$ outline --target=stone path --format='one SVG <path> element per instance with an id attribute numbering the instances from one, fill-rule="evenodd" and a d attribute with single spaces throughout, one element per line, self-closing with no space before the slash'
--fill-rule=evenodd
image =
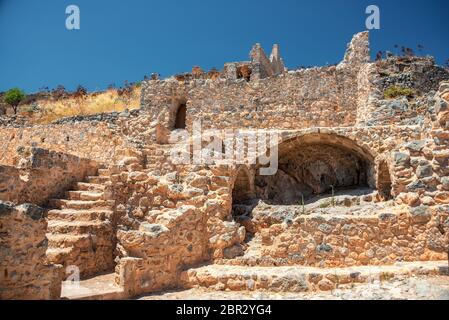
<path id="1" fill-rule="evenodd" d="M 83 280 L 78 283 L 67 281 L 63 281 L 62 287 L 61 298 L 64 299 L 105 300 L 110 299 L 119 299 L 124 296 L 124 292 L 120 287 L 115 284 L 115 273 L 110 273 L 97 276 L 84 280 Z"/>
<path id="2" fill-rule="evenodd" d="M 375 281 L 387 281 L 396 277 L 432 275 L 438 275 L 447 274 L 447 261 L 437 261 L 433 262 L 406 262 L 385 266 L 358 266 L 343 268 L 321 268 L 298 266 L 274 267 L 258 267 L 215 265 L 208 265 L 187 270 L 181 274 L 182 283 L 185 288 L 191 288 L 200 287 L 220 291 L 230 290 L 235 291 L 258 291 L 291 292 L 328 291 L 335 289 L 349 287 L 363 283 L 371 283 Z"/>

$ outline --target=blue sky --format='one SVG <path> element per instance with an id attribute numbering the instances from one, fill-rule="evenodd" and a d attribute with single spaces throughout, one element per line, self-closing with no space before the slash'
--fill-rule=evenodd
<path id="1" fill-rule="evenodd" d="M 253 44 L 259 41 L 268 53 L 273 43 L 281 44 L 281 52 L 288 67 L 332 64 L 341 60 L 347 43 L 354 33 L 365 30 L 365 8 L 371 4 L 379 5 L 381 12 L 381 30 L 371 31 L 371 46 L 373 55 L 379 50 L 393 50 L 396 43 L 414 48 L 419 44 L 425 45 L 424 53 L 434 55 L 440 64 L 449 59 L 449 0 L 408 1 L 402 0 L 306 0 L 162 0 L 70 0 L 0 0 L 0 92 L 16 86 L 33 93 L 43 86 L 55 87 L 61 84 L 73 90 L 79 83 L 91 90 L 104 89 L 110 84 L 122 85 L 124 80 L 136 81 L 153 72 L 161 73 L 163 77 L 191 70 L 192 66 L 199 65 L 204 69 L 221 68 L 224 62 L 246 60 Z M 78 5 L 81 12 L 81 30 L 70 31 L 65 28 L 65 8 L 72 3 Z"/>

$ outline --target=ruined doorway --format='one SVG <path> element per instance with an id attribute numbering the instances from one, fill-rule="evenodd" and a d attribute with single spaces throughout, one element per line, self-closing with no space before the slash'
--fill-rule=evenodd
<path id="1" fill-rule="evenodd" d="M 178 108 L 176 113 L 175 120 L 174 129 L 185 129 L 186 127 L 186 115 L 187 111 L 186 104 L 181 104 Z"/>
<path id="2" fill-rule="evenodd" d="M 253 194 L 251 185 L 250 174 L 247 169 L 242 167 L 238 171 L 235 181 L 233 191 L 232 193 L 233 205 L 244 204 L 248 202 L 253 198 Z"/>
<path id="3" fill-rule="evenodd" d="M 235 221 L 245 227 L 246 232 L 245 243 L 251 240 L 255 232 L 251 219 L 252 212 L 258 201 L 255 197 L 254 190 L 254 176 L 250 170 L 246 167 L 243 166 L 237 170 L 237 174 L 234 181 L 234 185 L 232 191 L 232 216 Z"/>
<path id="4" fill-rule="evenodd" d="M 388 200 L 392 199 L 392 184 L 389 170 L 388 165 L 386 161 L 381 161 L 379 164 L 378 168 L 377 181 L 377 185 L 379 196 L 384 200 Z"/>

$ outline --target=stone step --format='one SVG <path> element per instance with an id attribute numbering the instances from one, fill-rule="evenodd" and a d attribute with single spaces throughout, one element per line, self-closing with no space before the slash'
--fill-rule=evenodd
<path id="1" fill-rule="evenodd" d="M 57 234 L 47 233 L 46 236 L 48 240 L 48 247 L 51 248 L 60 248 L 58 249 L 76 247 L 81 248 L 86 247 L 91 245 L 91 235 L 79 235 L 61 234 Z"/>
<path id="2" fill-rule="evenodd" d="M 98 236 L 105 235 L 112 235 L 112 224 L 108 221 L 101 221 L 103 222 L 95 221 L 76 221 L 54 220 L 49 220 L 47 228 L 48 233 L 58 234 L 71 234 L 75 235 L 88 234 L 93 234 Z"/>
<path id="3" fill-rule="evenodd" d="M 400 263 L 390 266 L 363 266 L 343 268 L 321 268 L 296 266 L 292 267 L 252 267 L 238 266 L 210 265 L 181 272 L 181 283 L 183 288 L 207 288 L 211 290 L 254 291 L 291 292 L 326 291 L 362 283 L 372 282 L 376 280 L 384 281 L 389 280 L 397 276 L 428 275 L 434 275 L 447 274 L 448 270 L 447 261 L 437 261 L 433 262 L 410 262 Z"/>
<path id="4" fill-rule="evenodd" d="M 62 285 L 61 299 L 77 300 L 114 300 L 127 298 L 124 290 L 115 283 L 115 273 L 109 273 L 82 280 L 77 285 L 69 281 L 64 281 Z"/>
<path id="5" fill-rule="evenodd" d="M 104 190 L 105 186 L 101 184 L 97 184 L 82 182 L 78 182 L 75 187 L 75 190 L 78 191 L 95 191 L 100 192 Z"/>
<path id="6" fill-rule="evenodd" d="M 98 166 L 99 169 L 107 169 L 108 167 L 108 165 L 104 163 L 100 163 Z"/>
<path id="7" fill-rule="evenodd" d="M 55 199 L 54 199 L 49 201 L 49 205 L 54 208 L 65 209 L 87 210 L 92 209 L 99 209 L 103 208 L 110 209 L 114 204 L 114 200 L 98 200 L 94 201 L 78 200 Z"/>
<path id="8" fill-rule="evenodd" d="M 52 220 L 69 221 L 101 221 L 110 220 L 113 215 L 113 211 L 105 209 L 93 210 L 83 210 L 65 209 L 60 210 L 52 210 L 48 211 L 47 215 L 47 219 L 51 221 Z"/>
<path id="9" fill-rule="evenodd" d="M 104 194 L 103 192 L 93 191 L 81 191 L 78 190 L 74 191 L 68 191 L 67 194 L 67 198 L 70 200 L 83 200 L 92 201 L 101 200 Z"/>
<path id="10" fill-rule="evenodd" d="M 49 248 L 80 248 L 80 249 L 96 247 L 111 247 L 112 245 L 111 241 L 107 238 L 97 237 L 95 235 L 87 234 L 78 235 L 64 234 L 55 234 L 47 233 L 48 244 Z"/>
<path id="11" fill-rule="evenodd" d="M 86 179 L 87 182 L 95 184 L 103 184 L 109 181 L 110 179 L 109 177 L 103 176 L 88 176 Z"/>
<path id="12" fill-rule="evenodd" d="M 108 169 L 99 169 L 98 171 L 98 175 L 101 176 L 110 176 L 110 170 Z"/>
<path id="13" fill-rule="evenodd" d="M 127 170 L 127 171 L 131 172 L 136 171 L 141 171 L 143 170 L 143 166 L 139 163 L 134 163 L 126 166 Z"/>
<path id="14" fill-rule="evenodd" d="M 46 256 L 48 261 L 55 264 L 64 264 L 64 261 L 66 261 L 68 256 L 70 256 L 74 250 L 72 246 L 68 248 L 48 248 L 46 251 Z"/>

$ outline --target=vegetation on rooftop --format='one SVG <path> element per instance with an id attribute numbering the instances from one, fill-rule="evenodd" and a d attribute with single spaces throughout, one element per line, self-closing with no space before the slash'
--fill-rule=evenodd
<path id="1" fill-rule="evenodd" d="M 394 99 L 400 97 L 405 97 L 410 98 L 414 96 L 415 95 L 415 91 L 413 89 L 405 87 L 393 85 L 387 88 L 384 92 L 384 98 L 389 99 Z"/>

